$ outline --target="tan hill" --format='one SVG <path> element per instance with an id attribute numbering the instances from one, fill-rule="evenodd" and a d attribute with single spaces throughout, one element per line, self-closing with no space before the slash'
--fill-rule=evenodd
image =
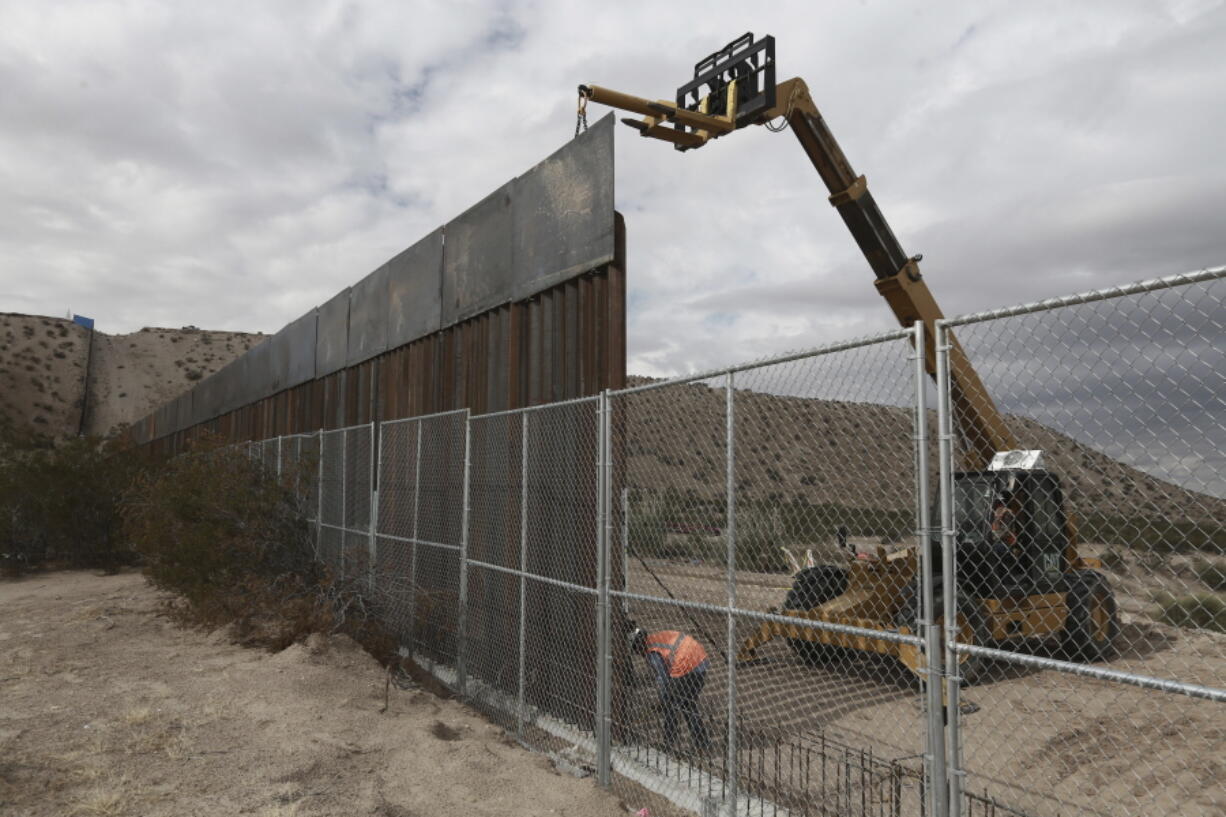
<path id="1" fill-rule="evenodd" d="M 130 334 L 113 335 L 91 332 L 65 319 L 0 312 L 0 415 L 18 430 L 56 438 L 76 435 L 80 429 L 89 434 L 107 435 L 123 424 L 132 422 L 185 391 L 197 381 L 223 367 L 263 338 L 258 334 L 206 331 L 190 327 L 180 329 L 146 328 Z"/>
<path id="2" fill-rule="evenodd" d="M 914 510 L 912 413 L 908 408 L 777 395 L 738 388 L 734 396 L 736 408 L 736 476 L 739 502 L 798 502 L 813 506 L 829 505 L 909 514 Z M 628 484 L 652 491 L 669 489 L 700 502 L 720 502 L 725 480 L 725 390 L 694 384 L 640 392 L 614 402 L 623 419 Z M 1217 536 L 1226 517 L 1226 501 L 1163 481 L 1110 457 L 1085 444 L 1026 418 L 1008 417 L 1008 422 L 1023 447 L 1044 450 L 1045 465 L 1060 476 L 1072 511 L 1084 520 L 1092 516 L 1136 516 L 1180 522 L 1197 522 Z M 931 413 L 928 430 L 935 491 L 936 417 Z M 642 378 L 631 378 L 633 386 L 649 382 Z"/>

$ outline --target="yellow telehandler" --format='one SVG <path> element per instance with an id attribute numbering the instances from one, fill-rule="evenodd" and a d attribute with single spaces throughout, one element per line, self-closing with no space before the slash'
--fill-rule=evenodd
<path id="1" fill-rule="evenodd" d="M 967 451 L 953 484 L 958 572 L 955 604 L 957 641 L 966 644 L 997 645 L 1029 638 L 1060 639 L 1065 658 L 1093 661 L 1110 655 L 1119 625 L 1114 596 L 1098 560 L 1079 556 L 1058 477 L 1043 468 L 1041 451 L 1021 451 L 960 345 L 951 335 L 949 356 L 950 404 Z M 674 100 L 649 100 L 594 85 L 579 85 L 579 111 L 585 118 L 588 101 L 640 114 L 643 118 L 622 120 L 646 137 L 670 142 L 680 151 L 692 150 L 749 125 L 790 128 L 829 190 L 830 198 L 875 274 L 875 286 L 905 328 L 923 322 L 926 371 L 936 376 L 934 322 L 943 316 L 919 269 L 920 256 L 906 255 L 870 193 L 864 176 L 856 174 L 818 111 L 802 78 L 775 83 L 774 37 L 755 39 L 750 32 L 696 63 L 693 79 L 678 88 Z M 812 566 L 799 571 L 780 611 L 785 618 L 817 620 L 871 630 L 918 634 L 919 547 L 931 547 L 935 598 L 942 598 L 939 535 L 894 553 L 848 554 L 848 564 Z M 804 658 L 819 659 L 831 648 L 848 648 L 895 656 L 914 672 L 921 669 L 922 656 L 910 643 L 775 621 L 766 622 L 741 646 L 736 659 L 747 662 L 763 644 L 780 635 Z M 979 653 L 958 652 L 962 681 L 973 682 L 984 667 Z"/>

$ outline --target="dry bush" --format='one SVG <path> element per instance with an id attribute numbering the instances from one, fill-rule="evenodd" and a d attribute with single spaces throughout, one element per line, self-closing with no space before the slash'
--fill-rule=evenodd
<path id="1" fill-rule="evenodd" d="M 378 623 L 360 580 L 339 581 L 314 557 L 314 530 L 305 520 L 306 486 L 316 469 L 308 462 L 279 476 L 237 447 L 226 447 L 204 440 L 191 450 L 145 475 L 129 494 L 124 506 L 124 531 L 143 560 L 146 574 L 155 585 L 180 595 L 170 608 L 178 620 L 210 627 L 228 626 L 236 643 L 279 650 L 313 632 L 345 632 L 366 646 L 376 657 L 387 660 L 394 654 L 394 644 Z"/>
<path id="2" fill-rule="evenodd" d="M 58 441 L 15 431 L 10 424 L 0 428 L 0 560 L 6 573 L 15 574 L 48 561 L 70 567 L 96 567 L 112 570 L 133 562 L 135 556 L 122 537 L 119 508 L 124 492 L 144 466 L 121 442 L 81 437 Z"/>

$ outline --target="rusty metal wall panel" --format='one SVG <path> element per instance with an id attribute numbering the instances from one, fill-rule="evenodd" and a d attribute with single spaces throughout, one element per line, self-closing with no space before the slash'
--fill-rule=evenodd
<path id="1" fill-rule="evenodd" d="M 513 182 L 509 182 L 445 226 L 445 237 L 443 250 L 442 325 L 446 327 L 465 320 L 510 300 L 513 286 L 513 270 L 511 251 L 513 245 L 512 198 Z"/>
<path id="2" fill-rule="evenodd" d="M 513 182 L 512 194 L 513 246 L 513 300 L 522 300 L 577 274 L 603 266 L 614 259 L 614 117 L 609 113 L 591 128 Z"/>
<path id="3" fill-rule="evenodd" d="M 349 287 L 342 291 L 319 308 L 318 313 L 315 377 L 320 378 L 331 374 L 346 366 L 349 322 Z"/>
<path id="4" fill-rule="evenodd" d="M 346 366 L 354 366 L 383 353 L 388 347 L 388 265 L 383 265 L 350 289 L 349 300 L 348 345 L 346 359 Z"/>
<path id="5" fill-rule="evenodd" d="M 315 359 L 317 340 L 317 312 L 314 309 L 287 325 L 272 337 L 273 370 L 276 380 L 276 391 L 293 387 L 315 378 Z"/>
<path id="6" fill-rule="evenodd" d="M 444 230 L 440 227 L 388 262 L 387 348 L 394 349 L 440 330 L 442 326 L 442 286 Z"/>

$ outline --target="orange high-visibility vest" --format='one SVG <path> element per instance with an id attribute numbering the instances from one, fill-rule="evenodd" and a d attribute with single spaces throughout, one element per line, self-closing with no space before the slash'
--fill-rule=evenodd
<path id="1" fill-rule="evenodd" d="M 652 633 L 648 636 L 646 650 L 657 653 L 662 657 L 670 677 L 677 678 L 686 675 L 708 658 L 706 651 L 696 639 L 678 631 L 661 631 Z"/>

